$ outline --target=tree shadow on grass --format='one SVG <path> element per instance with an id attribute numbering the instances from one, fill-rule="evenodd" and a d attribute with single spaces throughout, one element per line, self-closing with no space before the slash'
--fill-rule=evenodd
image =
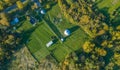
<path id="1" fill-rule="evenodd" d="M 22 38 L 20 42 L 20 45 L 27 44 L 31 35 L 36 29 L 36 28 L 40 26 L 38 24 L 37 26 L 29 28 L 28 30 L 22 31 L 21 36 Z"/>
<path id="2" fill-rule="evenodd" d="M 39 64 L 39 60 L 34 56 L 30 50 L 27 45 L 31 39 L 29 39 L 31 35 L 36 29 L 37 28 L 40 26 L 38 24 L 37 26 L 29 28 L 29 30 L 23 31 L 21 35 L 22 38 L 20 44 L 25 45 L 28 49 L 30 53 Z M 23 45 L 23 47 L 24 47 L 24 46 Z M 19 48 L 18 47 L 18 49 L 19 49 Z"/>
<path id="3" fill-rule="evenodd" d="M 72 33 L 81 27 L 77 26 L 73 26 L 75 27 L 69 28 L 69 29 L 71 33 Z"/>
<path id="4" fill-rule="evenodd" d="M 47 19 L 45 18 L 43 19 L 48 27 L 50 28 L 53 33 L 54 31 L 54 35 L 55 33 L 56 35 L 59 39 L 63 36 L 62 35 L 59 30 L 51 21 L 49 15 Z"/>
<path id="5" fill-rule="evenodd" d="M 72 32 L 74 32 L 80 28 L 80 27 L 76 25 L 76 26 L 71 27 L 73 28 L 68 28 L 70 31 L 72 35 L 74 33 Z M 63 39 L 66 39 L 64 41 L 66 41 L 67 37 L 68 39 L 71 35 L 68 35 L 70 36 L 67 36 Z"/>

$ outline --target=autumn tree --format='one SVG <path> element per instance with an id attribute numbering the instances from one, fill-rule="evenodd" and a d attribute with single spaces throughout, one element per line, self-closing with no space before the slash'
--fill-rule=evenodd
<path id="1" fill-rule="evenodd" d="M 4 1 L 6 5 L 11 5 L 17 1 L 18 0 L 2 0 Z"/>
<path id="2" fill-rule="evenodd" d="M 14 36 L 12 35 L 8 35 L 8 37 L 5 41 L 6 44 L 11 44 L 11 46 L 14 42 Z"/>
<path id="3" fill-rule="evenodd" d="M 68 4 L 73 4 L 74 0 L 66 0 Z"/>
<path id="4" fill-rule="evenodd" d="M 5 3 L 11 5 L 12 5 L 12 4 L 11 0 L 4 0 Z"/>
<path id="5" fill-rule="evenodd" d="M 90 17 L 88 15 L 84 15 L 81 17 L 81 21 L 80 22 L 84 24 L 86 24 L 90 21 Z"/>
<path id="6" fill-rule="evenodd" d="M 16 2 L 17 6 L 20 10 L 24 8 L 24 4 L 20 1 L 18 1 Z"/>
<path id="7" fill-rule="evenodd" d="M 89 53 L 94 49 L 95 46 L 96 45 L 88 41 L 84 43 L 83 47 L 82 47 L 84 52 Z"/>
<path id="8" fill-rule="evenodd" d="M 1 25 L 9 26 L 9 21 L 7 15 L 4 13 L 0 13 L 0 19 L 1 17 L 0 22 Z"/>
<path id="9" fill-rule="evenodd" d="M 108 44 L 107 40 L 104 40 L 101 45 L 101 46 L 106 47 Z"/>
<path id="10" fill-rule="evenodd" d="M 0 10 L 3 10 L 4 9 L 3 5 L 3 2 L 1 0 L 0 3 Z"/>
<path id="11" fill-rule="evenodd" d="M 107 52 L 105 49 L 99 48 L 95 48 L 95 52 L 96 51 L 98 55 L 102 56 L 106 56 Z"/>
<path id="12" fill-rule="evenodd" d="M 104 31 L 103 29 L 99 31 L 97 35 L 103 35 L 105 33 L 105 29 Z"/>
<path id="13" fill-rule="evenodd" d="M 119 25 L 115 28 L 118 30 L 120 30 L 120 25 Z"/>
<path id="14" fill-rule="evenodd" d="M 115 51 L 114 56 L 114 58 L 113 56 L 115 64 L 118 64 L 116 65 L 120 66 L 120 53 L 116 53 Z"/>

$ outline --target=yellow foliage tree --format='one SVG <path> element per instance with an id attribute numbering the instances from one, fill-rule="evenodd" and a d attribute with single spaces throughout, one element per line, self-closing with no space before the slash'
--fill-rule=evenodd
<path id="1" fill-rule="evenodd" d="M 102 56 L 106 56 L 107 52 L 105 49 L 97 48 L 95 49 L 98 54 L 98 55 Z"/>
<path id="2" fill-rule="evenodd" d="M 14 37 L 13 35 L 8 35 L 8 39 L 4 42 L 9 44 L 13 43 Z"/>
<path id="3" fill-rule="evenodd" d="M 83 15 L 81 18 L 81 23 L 85 23 L 85 24 L 89 22 L 90 21 L 90 17 L 87 15 Z"/>
<path id="4" fill-rule="evenodd" d="M 105 41 L 103 41 L 101 45 L 104 47 L 107 46 L 108 43 L 106 39 Z"/>
<path id="5" fill-rule="evenodd" d="M 3 3 L 4 2 L 0 1 L 0 10 L 3 10 Z"/>
<path id="6" fill-rule="evenodd" d="M 50 9 L 51 5 L 50 7 L 50 4 L 47 4 L 46 7 L 46 9 Z"/>
<path id="7" fill-rule="evenodd" d="M 115 63 L 116 64 L 119 66 L 120 66 L 120 53 L 114 53 L 114 57 Z"/>
<path id="8" fill-rule="evenodd" d="M 25 8 L 24 7 L 24 5 L 21 1 L 17 1 L 16 3 L 18 8 L 21 9 Z"/>
<path id="9" fill-rule="evenodd" d="M 0 10 L 3 10 L 3 7 L 0 3 Z"/>
<path id="10" fill-rule="evenodd" d="M 12 1 L 10 0 L 5 0 L 3 1 L 9 5 L 12 5 Z"/>
<path id="11" fill-rule="evenodd" d="M 103 29 L 107 31 L 109 29 L 108 25 L 105 24 L 103 28 Z"/>
<path id="12" fill-rule="evenodd" d="M 92 44 L 92 43 L 88 41 L 84 43 L 83 47 L 82 47 L 84 52 L 88 53 L 92 51 L 94 48 L 95 44 Z"/>
<path id="13" fill-rule="evenodd" d="M 115 28 L 118 30 L 120 30 L 120 25 L 119 25 Z"/>
<path id="14" fill-rule="evenodd" d="M 6 14 L 4 13 L 0 13 L 0 19 L 1 17 L 0 22 L 1 25 L 9 26 L 8 18 Z"/>
<path id="15" fill-rule="evenodd" d="M 97 35 L 101 35 L 105 33 L 105 29 L 104 31 L 103 29 L 99 31 Z"/>

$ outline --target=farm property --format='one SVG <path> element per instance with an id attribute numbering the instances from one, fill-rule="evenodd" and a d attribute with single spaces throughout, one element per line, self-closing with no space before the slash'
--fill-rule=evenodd
<path id="1" fill-rule="evenodd" d="M 65 19 L 60 10 L 58 5 L 57 5 L 53 6 L 53 8 L 49 11 L 48 12 L 45 16 L 46 17 L 50 16 L 48 17 L 50 18 L 43 18 L 43 19 L 48 20 L 49 20 L 49 22 L 47 21 L 44 22 L 43 20 L 42 21 L 37 23 L 39 25 L 36 28 L 32 26 L 29 22 L 30 21 L 25 21 L 21 27 L 18 29 L 23 29 L 28 30 L 32 28 L 35 28 L 33 32 L 32 31 L 28 39 L 27 45 L 30 51 L 36 59 L 40 61 L 42 59 L 46 57 L 46 56 L 51 54 L 58 62 L 63 61 L 66 55 L 67 55 L 71 52 L 78 50 L 79 50 L 84 43 L 85 41 L 89 39 L 89 35 L 88 37 L 87 34 L 79 27 L 75 25 L 71 24 L 70 23 L 70 22 L 66 20 L 68 19 Z M 72 34 L 68 37 L 66 39 L 62 44 L 59 40 L 51 46 L 47 48 L 46 46 L 46 42 L 47 43 L 52 40 L 51 37 L 52 36 L 56 36 L 58 37 L 58 34 L 60 34 L 59 36 L 63 36 L 64 38 L 64 34 L 63 33 L 66 28 L 69 28 L 72 32 Z M 54 17 L 59 18 L 56 16 L 60 16 L 61 20 L 60 22 L 56 23 L 53 22 Z M 53 29 L 52 29 L 47 25 L 45 24 L 49 24 L 50 22 L 53 26 L 54 25 Z M 54 27 L 60 32 L 58 33 L 57 32 Z M 57 10 L 53 10 L 55 9 L 57 8 Z"/>

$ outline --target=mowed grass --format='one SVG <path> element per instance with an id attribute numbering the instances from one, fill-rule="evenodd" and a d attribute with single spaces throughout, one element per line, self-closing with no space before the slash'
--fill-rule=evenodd
<path id="1" fill-rule="evenodd" d="M 101 0 L 103 1 L 98 0 L 97 3 L 98 3 L 97 6 L 99 9 L 108 8 L 108 12 L 109 14 L 113 14 L 114 11 L 119 7 L 120 7 L 120 0 Z"/>
<path id="2" fill-rule="evenodd" d="M 39 26 L 32 34 L 30 38 L 32 40 L 28 43 L 28 47 L 32 50 L 30 50 L 36 57 L 36 59 L 37 57 L 39 61 L 40 60 L 46 57 L 46 56 L 50 54 L 50 53 L 47 49 L 46 44 L 53 39 L 51 39 L 51 36 L 55 36 L 54 35 L 50 30 L 45 24 L 43 24 Z"/>
<path id="3" fill-rule="evenodd" d="M 28 40 L 30 41 L 27 43 L 28 48 L 29 48 L 31 53 L 39 60 L 43 59 L 44 58 L 48 55 L 50 54 L 49 50 L 47 49 L 46 44 L 47 43 L 50 41 L 51 41 L 51 36 L 55 36 L 54 35 L 50 30 L 44 23 L 44 21 L 43 23 L 42 21 L 38 23 L 38 27 L 32 32 Z M 33 27 L 29 21 L 25 21 L 21 27 L 20 26 L 19 30 L 28 30 L 34 27 L 34 25 Z"/>
<path id="4" fill-rule="evenodd" d="M 49 12 L 48 10 L 48 14 L 50 18 L 51 22 L 53 22 L 54 26 L 55 25 L 59 31 L 62 35 L 63 37 L 64 35 L 64 30 L 66 29 L 70 29 L 71 33 L 72 32 L 70 36 L 65 38 L 67 39 L 61 44 L 62 45 L 58 44 L 60 46 L 57 46 L 57 44 L 54 45 L 55 46 L 58 48 L 55 48 L 54 52 L 53 52 L 55 57 L 56 57 L 58 61 L 62 61 L 65 57 L 67 55 L 71 52 L 81 49 L 82 46 L 86 40 L 89 40 L 89 36 L 78 26 L 73 24 L 75 23 L 70 23 L 64 16 L 61 12 L 61 11 L 58 5 L 55 5 Z M 56 24 L 54 23 L 53 20 L 55 18 L 59 18 L 57 17 L 61 16 L 62 21 Z"/>
<path id="5" fill-rule="evenodd" d="M 59 29 L 57 30 L 59 31 L 50 29 L 50 27 L 45 23 L 50 23 L 48 22 L 44 22 L 42 21 L 38 23 L 39 26 L 30 34 L 29 41 L 27 44 L 27 45 L 30 50 L 30 51 L 39 61 L 43 59 L 48 55 L 52 54 L 57 61 L 59 62 L 63 61 L 67 54 L 68 55 L 70 53 L 75 51 L 81 49 L 81 48 L 85 41 L 89 39 L 89 36 L 86 34 L 85 33 L 81 28 L 75 25 L 70 23 L 62 14 L 58 5 L 54 5 L 56 6 L 53 6 L 51 10 L 49 10 L 45 16 L 48 16 L 49 15 L 51 23 L 52 24 L 57 28 L 52 28 L 55 29 Z M 64 31 L 66 28 L 70 29 L 72 33 L 71 34 L 68 38 L 67 36 L 65 40 L 62 44 L 59 39 L 58 41 L 48 48 L 46 47 L 46 43 L 47 43 L 52 40 L 51 37 L 51 36 L 55 36 L 59 34 L 63 36 L 64 36 Z M 30 21 L 25 21 L 21 27 L 20 26 L 19 30 L 28 30 L 34 27 L 28 22 Z M 60 23 L 56 24 L 53 23 L 52 19 L 55 18 L 57 18 L 55 17 L 59 15 L 57 14 L 60 14 L 62 19 L 62 21 Z M 56 32 L 60 31 L 59 32 L 59 33 Z"/>

